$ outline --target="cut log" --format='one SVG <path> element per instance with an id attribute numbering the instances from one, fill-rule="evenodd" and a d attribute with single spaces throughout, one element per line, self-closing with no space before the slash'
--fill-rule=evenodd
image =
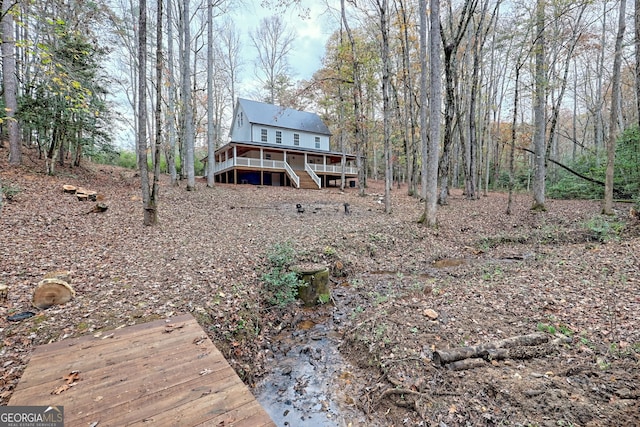
<path id="1" fill-rule="evenodd" d="M 89 200 L 93 201 L 97 201 L 97 198 L 98 194 L 96 191 L 88 190 L 86 193 Z"/>
<path id="2" fill-rule="evenodd" d="M 77 192 L 76 195 L 78 200 L 81 201 L 87 201 L 88 199 L 88 195 L 85 193 L 81 193 Z"/>
<path id="3" fill-rule="evenodd" d="M 545 343 L 549 341 L 549 336 L 544 333 L 535 333 L 533 334 L 511 337 L 501 340 L 472 346 L 455 348 L 450 349 L 438 350 L 433 353 L 433 360 L 436 365 L 441 366 L 456 361 L 471 358 L 478 358 L 487 355 L 489 350 L 508 348 L 519 346 L 533 346 Z"/>
<path id="4" fill-rule="evenodd" d="M 102 203 L 97 203 L 91 210 L 87 212 L 87 214 L 92 213 L 100 213 L 105 212 L 108 208 L 108 206 L 106 204 Z"/>
<path id="5" fill-rule="evenodd" d="M 52 278 L 46 278 L 39 282 L 34 292 L 33 301 L 33 305 L 40 309 L 45 309 L 58 304 L 63 304 L 71 300 L 75 296 L 75 292 L 69 284 L 63 280 Z"/>
<path id="6" fill-rule="evenodd" d="M 72 283 L 71 282 L 71 271 L 65 270 L 54 270 L 56 271 L 49 272 L 44 275 L 43 279 L 48 279 L 52 278 L 57 279 L 64 281 L 68 284 Z"/>
<path id="7" fill-rule="evenodd" d="M 457 371 L 471 369 L 486 366 L 487 362 L 482 358 L 471 358 L 467 359 L 456 361 L 449 364 L 447 366 L 450 370 Z"/>
<path id="8" fill-rule="evenodd" d="M 72 185 L 65 184 L 64 186 L 63 184 L 63 192 L 66 193 L 71 194 L 75 194 L 78 188 Z"/>

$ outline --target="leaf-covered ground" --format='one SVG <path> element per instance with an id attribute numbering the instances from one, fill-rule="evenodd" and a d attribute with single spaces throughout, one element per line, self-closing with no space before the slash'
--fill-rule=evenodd
<path id="1" fill-rule="evenodd" d="M 495 192 L 472 202 L 454 190 L 448 206 L 439 207 L 438 229 L 427 229 L 417 223 L 424 205 L 406 195 L 406 188 L 393 190 L 393 214 L 383 213 L 382 187 L 374 181 L 363 198 L 353 189 L 302 190 L 251 186 L 220 186 L 208 190 L 200 180 L 194 193 L 169 186 L 165 176 L 161 184 L 160 226 L 143 227 L 139 184 L 133 171 L 97 165 L 60 169 L 55 177 L 44 176 L 42 165 L 28 156 L 22 168 L 10 168 L 0 159 L 0 179 L 3 186 L 17 191 L 0 211 L 0 283 L 9 286 L 9 295 L 0 309 L 0 404 L 7 404 L 35 346 L 79 335 L 91 334 L 184 312 L 193 313 L 245 382 L 252 385 L 266 374 L 279 337 L 309 313 L 294 305 L 282 310 L 265 305 L 260 278 L 267 267 L 265 257 L 272 245 L 291 241 L 300 262 L 320 262 L 332 267 L 333 303 L 318 309 L 340 337 L 340 352 L 351 364 L 335 381 L 339 386 L 331 397 L 357 417 L 336 421 L 337 425 L 545 425 L 603 426 L 640 424 L 640 226 L 628 217 L 628 206 L 619 203 L 616 217 L 602 219 L 598 202 L 548 200 L 547 212 L 531 212 L 531 196 L 517 194 L 512 215 L 505 215 L 507 196 Z M 571 340 L 533 358 L 488 361 L 475 368 L 457 371 L 433 364 L 433 351 L 488 342 L 538 332 L 568 336 Z M 38 312 L 33 318 L 9 323 L 7 316 L 29 310 L 34 287 L 46 273 L 56 270 L 71 270 L 76 297 L 67 304 Z M 88 213 L 94 204 L 62 193 L 62 184 L 78 185 L 97 191 L 109 209 L 103 213 Z M 352 215 L 344 215 L 343 203 L 350 203 Z M 306 207 L 303 214 L 296 213 L 297 202 Z"/>

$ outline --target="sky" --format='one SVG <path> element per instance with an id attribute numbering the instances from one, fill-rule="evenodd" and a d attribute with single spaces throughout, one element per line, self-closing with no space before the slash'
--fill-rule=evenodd
<path id="1" fill-rule="evenodd" d="M 246 7 L 240 8 L 232 13 L 233 19 L 240 31 L 243 55 L 245 64 L 238 96 L 250 96 L 257 83 L 255 79 L 254 68 L 255 50 L 249 37 L 249 32 L 258 26 L 261 19 L 280 13 L 288 29 L 293 31 L 296 35 L 293 49 L 289 57 L 289 63 L 294 73 L 293 80 L 309 79 L 322 65 L 322 59 L 325 53 L 325 46 L 329 37 L 338 27 L 339 23 L 336 9 L 328 13 L 326 2 L 315 0 L 303 0 L 303 6 L 309 8 L 309 18 L 299 18 L 299 11 L 293 8 L 283 12 L 266 9 L 260 5 L 261 0 L 251 0 Z M 340 4 L 337 0 L 330 0 L 329 3 Z"/>

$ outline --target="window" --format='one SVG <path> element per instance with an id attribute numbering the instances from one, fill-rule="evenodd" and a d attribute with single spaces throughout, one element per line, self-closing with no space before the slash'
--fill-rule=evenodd
<path id="1" fill-rule="evenodd" d="M 318 149 L 320 148 L 320 137 L 316 136 L 315 139 L 315 148 Z"/>
<path id="2" fill-rule="evenodd" d="M 301 145 L 300 144 L 300 135 L 296 133 L 294 133 L 293 136 L 294 145 L 297 146 Z"/>
<path id="3" fill-rule="evenodd" d="M 265 159 L 267 160 L 271 160 L 271 154 L 269 153 L 265 153 Z"/>
<path id="4" fill-rule="evenodd" d="M 261 142 L 268 142 L 268 136 L 267 129 L 261 129 Z"/>
<path id="5" fill-rule="evenodd" d="M 282 132 L 280 131 L 276 131 L 276 135 L 275 140 L 276 138 L 276 143 L 281 144 L 282 142 Z"/>

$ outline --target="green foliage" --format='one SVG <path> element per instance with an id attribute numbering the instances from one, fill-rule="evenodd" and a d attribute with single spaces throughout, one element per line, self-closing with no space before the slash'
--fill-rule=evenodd
<path id="1" fill-rule="evenodd" d="M 2 185 L 0 182 L 0 202 L 1 202 L 3 198 L 8 201 L 12 201 L 14 197 L 22 191 L 20 187 L 12 185 Z"/>
<path id="2" fill-rule="evenodd" d="M 624 223 L 623 223 L 604 215 L 598 215 L 593 217 L 583 224 L 584 228 L 588 231 L 592 239 L 605 243 L 612 240 L 617 240 L 624 228 Z"/>
<path id="3" fill-rule="evenodd" d="M 280 307 L 284 307 L 296 300 L 298 293 L 298 288 L 307 284 L 301 281 L 296 273 L 287 269 L 295 262 L 296 256 L 295 251 L 290 242 L 286 242 L 272 246 L 267 253 L 266 258 L 270 265 L 269 269 L 262 277 L 266 299 L 269 304 Z"/>
<path id="4" fill-rule="evenodd" d="M 625 130 L 617 140 L 614 179 L 614 186 L 617 192 L 615 197 L 624 198 L 640 194 L 640 131 L 636 126 Z M 585 180 L 563 169 L 557 169 L 556 180 L 547 186 L 548 196 L 552 198 L 575 199 L 598 199 L 603 197 L 603 186 Z M 606 166 L 606 153 L 602 150 L 597 153 L 591 152 L 586 152 L 568 164 L 569 168 L 585 176 L 604 182 Z"/>
<path id="5" fill-rule="evenodd" d="M 73 154 L 93 155 L 105 150 L 112 143 L 110 134 L 113 122 L 106 99 L 107 75 L 102 69 L 100 62 L 106 57 L 107 51 L 97 45 L 93 37 L 60 19 L 54 20 L 49 19 L 41 21 L 42 31 L 50 35 L 37 45 L 34 78 L 25 84 L 25 89 L 18 100 L 18 109 L 16 116 L 20 121 L 24 131 L 35 135 L 39 148 L 52 156 L 56 149 L 69 149 Z"/>
<path id="6" fill-rule="evenodd" d="M 543 323 L 538 323 L 537 326 L 537 330 L 542 332 L 546 332 L 551 334 L 555 334 L 556 333 L 556 329 L 555 326 Z"/>

